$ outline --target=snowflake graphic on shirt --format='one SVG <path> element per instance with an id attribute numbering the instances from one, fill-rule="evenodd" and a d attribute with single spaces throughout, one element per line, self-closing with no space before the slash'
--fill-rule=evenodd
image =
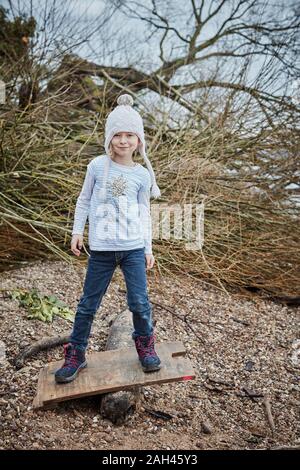
<path id="1" fill-rule="evenodd" d="M 112 180 L 112 181 L 108 183 L 108 189 L 112 196 L 114 197 L 118 197 L 124 195 L 126 195 L 126 190 L 128 186 L 128 182 L 126 178 L 125 179 L 123 175 L 120 175 Z"/>

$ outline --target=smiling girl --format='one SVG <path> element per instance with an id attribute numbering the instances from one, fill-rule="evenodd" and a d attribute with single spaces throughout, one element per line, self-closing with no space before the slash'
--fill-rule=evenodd
<path id="1" fill-rule="evenodd" d="M 146 269 L 152 269 L 155 261 L 152 251 L 152 232 L 150 208 L 150 195 L 155 198 L 159 197 L 160 193 L 151 164 L 146 154 L 143 122 L 139 113 L 132 108 L 133 101 L 130 95 L 124 94 L 117 99 L 118 105 L 108 116 L 105 128 L 105 146 L 106 154 L 96 157 L 88 164 L 84 183 L 76 204 L 71 245 L 72 252 L 78 257 L 83 244 L 83 235 L 87 216 L 89 220 L 89 242 L 90 254 L 83 291 L 77 309 L 70 343 L 64 346 L 65 363 L 55 374 L 56 383 L 65 383 L 74 380 L 81 369 L 87 366 L 85 354 L 94 317 L 99 307 L 117 266 L 121 268 L 126 282 L 128 307 L 132 314 L 134 329 L 132 335 L 140 363 L 145 372 L 152 372 L 160 369 L 161 362 L 154 348 L 155 339 L 152 318 L 152 307 L 148 299 Z M 143 157 L 147 168 L 133 161 L 133 155 L 138 150 Z"/>

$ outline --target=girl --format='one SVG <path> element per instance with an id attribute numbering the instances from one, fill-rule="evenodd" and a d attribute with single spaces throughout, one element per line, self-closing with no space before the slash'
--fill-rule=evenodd
<path id="1" fill-rule="evenodd" d="M 127 304 L 132 313 L 134 330 L 132 336 L 142 368 L 146 372 L 159 370 L 161 362 L 154 348 L 154 332 L 152 320 L 152 309 L 147 292 L 146 269 L 152 268 L 155 262 L 152 252 L 152 242 L 150 206 L 150 195 L 156 198 L 160 196 L 160 191 L 156 183 L 155 176 L 150 162 L 146 155 L 143 122 L 139 113 L 132 108 L 133 101 L 130 95 L 124 94 L 117 99 L 118 105 L 108 116 L 105 128 L 105 155 L 97 156 L 88 164 L 84 183 L 76 204 L 72 234 L 71 249 L 76 256 L 80 256 L 86 219 L 89 218 L 89 232 L 88 236 L 90 252 L 83 291 L 77 309 L 70 343 L 64 346 L 64 364 L 55 374 L 56 383 L 66 383 L 75 379 L 79 371 L 87 365 L 85 354 L 94 316 L 109 285 L 116 267 L 120 265 L 127 286 Z M 144 158 L 147 168 L 133 161 L 132 156 L 137 149 Z"/>

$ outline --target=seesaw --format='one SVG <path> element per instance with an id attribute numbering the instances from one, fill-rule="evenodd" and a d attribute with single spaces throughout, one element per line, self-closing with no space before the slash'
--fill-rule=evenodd
<path id="1" fill-rule="evenodd" d="M 66 384 L 56 384 L 54 377 L 55 371 L 63 365 L 63 360 L 47 364 L 40 372 L 36 395 L 32 405 L 36 409 L 52 407 L 61 402 L 78 398 L 129 389 L 138 385 L 146 385 L 182 381 L 193 380 L 195 376 L 190 360 L 185 357 L 186 352 L 181 342 L 156 343 L 156 350 L 161 360 L 162 365 L 159 371 L 145 373 L 141 368 L 135 347 L 123 349 L 110 350 L 87 354 L 87 367 L 81 371 L 75 380 Z"/>

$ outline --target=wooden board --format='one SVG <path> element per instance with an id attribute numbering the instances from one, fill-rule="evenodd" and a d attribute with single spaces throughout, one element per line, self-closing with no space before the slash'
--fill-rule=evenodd
<path id="1" fill-rule="evenodd" d="M 55 371 L 61 367 L 64 361 L 53 362 L 49 364 L 41 370 L 38 381 L 37 394 L 33 402 L 33 408 L 42 408 L 63 401 L 87 396 L 100 394 L 122 390 L 138 385 L 149 385 L 159 383 L 171 382 L 194 379 L 195 375 L 190 360 L 184 357 L 186 352 L 182 343 L 178 342 L 168 343 L 156 343 L 156 350 L 161 360 L 161 370 L 149 373 L 145 373 L 141 367 L 135 347 L 123 349 L 111 350 L 89 354 L 87 354 L 87 367 L 80 371 L 80 372 L 75 380 L 66 384 L 57 384 L 54 377 Z"/>

